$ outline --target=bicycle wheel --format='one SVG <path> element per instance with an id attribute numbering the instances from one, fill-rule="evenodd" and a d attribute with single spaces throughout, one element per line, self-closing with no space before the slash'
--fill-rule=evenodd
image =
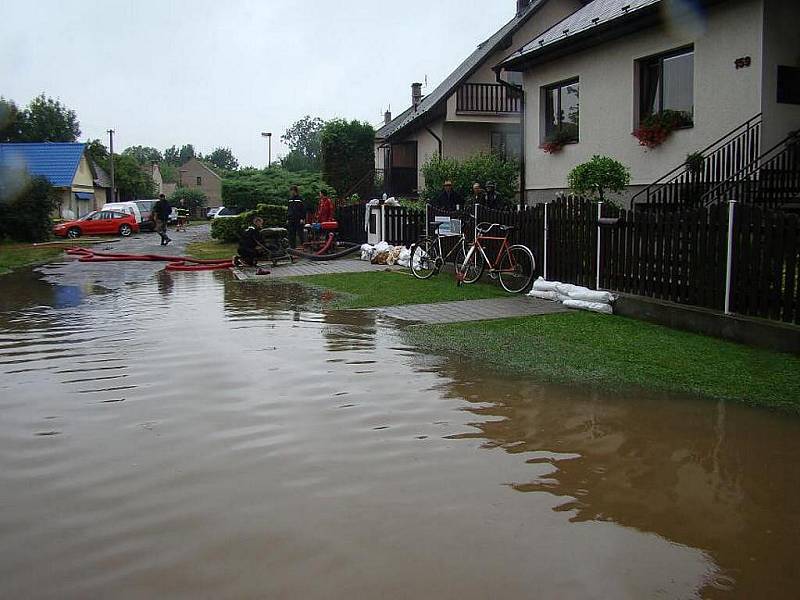
<path id="1" fill-rule="evenodd" d="M 529 286 L 533 277 L 535 266 L 535 259 L 530 249 L 523 245 L 515 245 L 510 247 L 501 260 L 499 277 L 502 287 L 507 291 L 511 293 L 516 293 L 521 292 Z"/>
<path id="2" fill-rule="evenodd" d="M 414 276 L 420 279 L 426 279 L 431 277 L 437 270 L 438 256 L 438 245 L 435 239 L 423 238 L 414 245 L 411 256 L 410 264 L 411 270 Z"/>
<path id="3" fill-rule="evenodd" d="M 460 282 L 470 284 L 478 280 L 482 275 L 485 267 L 482 255 L 477 250 L 473 252 L 467 264 L 465 264 L 466 254 L 463 245 L 456 254 L 456 274 Z"/>

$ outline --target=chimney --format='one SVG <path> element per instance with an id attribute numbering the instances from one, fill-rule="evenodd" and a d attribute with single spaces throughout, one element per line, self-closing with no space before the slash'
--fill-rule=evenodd
<path id="1" fill-rule="evenodd" d="M 414 108 L 416 110 L 421 101 L 422 97 L 422 91 L 421 93 L 422 83 L 412 83 L 411 87 L 412 91 L 412 105 Z"/>
<path id="2" fill-rule="evenodd" d="M 391 122 L 392 118 L 392 114 L 390 110 L 387 110 L 384 115 L 384 122 L 385 124 L 389 124 Z"/>
<path id="3" fill-rule="evenodd" d="M 516 13 L 518 17 L 530 4 L 532 0 L 517 0 L 516 5 L 517 3 L 517 9 Z"/>

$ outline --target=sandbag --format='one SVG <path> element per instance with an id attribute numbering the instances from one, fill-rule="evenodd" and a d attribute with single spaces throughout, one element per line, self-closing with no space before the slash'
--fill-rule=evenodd
<path id="1" fill-rule="evenodd" d="M 559 293 L 565 296 L 569 296 L 570 292 L 576 292 L 589 291 L 587 287 L 570 284 L 564 283 L 557 283 L 555 289 Z"/>
<path id="2" fill-rule="evenodd" d="M 576 291 L 568 293 L 569 299 L 586 301 L 587 302 L 593 302 L 609 304 L 615 301 L 615 296 L 609 292 L 605 291 L 587 290 L 583 291 Z"/>
<path id="3" fill-rule="evenodd" d="M 544 300 L 556 302 L 558 301 L 558 296 L 557 292 L 553 291 L 541 291 L 533 289 L 528 295 L 532 297 Z"/>
<path id="4" fill-rule="evenodd" d="M 610 315 L 613 314 L 613 309 L 609 304 L 594 302 L 588 302 L 580 300 L 570 299 L 566 299 L 562 304 L 567 307 L 584 310 Z"/>
<path id="5" fill-rule="evenodd" d="M 539 291 L 556 291 L 556 286 L 561 285 L 561 282 L 549 281 L 545 280 L 544 278 L 540 276 L 536 280 L 533 284 L 532 290 Z"/>

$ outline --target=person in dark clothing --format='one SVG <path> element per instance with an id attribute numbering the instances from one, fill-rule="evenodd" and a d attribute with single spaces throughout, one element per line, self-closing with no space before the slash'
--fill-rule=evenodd
<path id="1" fill-rule="evenodd" d="M 261 240 L 261 229 L 263 225 L 263 220 L 260 216 L 255 216 L 251 224 L 243 233 L 237 250 L 238 254 L 234 259 L 234 264 L 238 266 L 242 265 L 254 267 L 257 266 L 257 259 L 264 251 L 264 247 Z"/>
<path id="2" fill-rule="evenodd" d="M 439 209 L 447 211 L 455 211 L 457 207 L 463 204 L 461 198 L 453 188 L 453 183 L 447 179 L 444 183 L 442 192 L 437 197 L 434 204 Z"/>
<path id="3" fill-rule="evenodd" d="M 161 246 L 167 246 L 171 241 L 167 234 L 167 226 L 169 217 L 171 213 L 171 207 L 167 201 L 164 194 L 159 194 L 159 200 L 154 204 L 152 213 L 155 221 L 155 228 L 161 237 Z"/>
<path id="4" fill-rule="evenodd" d="M 503 202 L 501 197 L 497 194 L 496 189 L 496 184 L 492 181 L 487 181 L 486 186 L 486 191 L 484 197 L 484 202 L 487 207 L 497 209 L 503 208 Z"/>
<path id="5" fill-rule="evenodd" d="M 296 248 L 298 238 L 301 244 L 303 240 L 303 229 L 305 225 L 306 213 L 306 209 L 304 201 L 300 196 L 298 187 L 293 185 L 289 188 L 291 196 L 288 203 L 288 230 L 290 245 L 291 248 Z"/>

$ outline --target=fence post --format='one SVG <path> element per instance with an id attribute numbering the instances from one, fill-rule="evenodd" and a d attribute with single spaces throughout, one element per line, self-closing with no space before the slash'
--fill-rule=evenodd
<path id="1" fill-rule="evenodd" d="M 547 268 L 548 246 L 548 202 L 544 202 L 544 230 L 543 253 L 543 276 L 546 281 L 547 279 Z"/>
<path id="2" fill-rule="evenodd" d="M 478 210 L 479 206 L 477 202 L 474 205 L 474 240 L 477 240 L 478 234 L 478 228 L 477 230 L 478 222 Z"/>
<path id="3" fill-rule="evenodd" d="M 733 242 L 733 229 L 736 199 L 728 200 L 729 207 L 728 224 L 727 248 L 726 281 L 725 291 L 724 312 L 727 316 L 731 314 L 730 307 L 732 280 L 732 264 Z"/>
<path id="4" fill-rule="evenodd" d="M 381 218 L 380 231 L 380 241 L 389 241 L 386 238 L 386 226 L 387 224 L 385 212 L 385 204 L 382 203 L 380 206 L 380 214 Z"/>
<path id="5" fill-rule="evenodd" d="M 602 201 L 599 201 L 597 207 L 597 244 L 596 253 L 597 251 L 596 260 L 596 290 L 600 290 L 600 266 L 601 236 L 601 232 L 600 221 L 602 213 Z"/>
<path id="6" fill-rule="evenodd" d="M 426 202 L 425 207 L 425 220 L 423 237 L 427 237 L 428 236 L 430 220 L 429 215 L 430 204 Z"/>

